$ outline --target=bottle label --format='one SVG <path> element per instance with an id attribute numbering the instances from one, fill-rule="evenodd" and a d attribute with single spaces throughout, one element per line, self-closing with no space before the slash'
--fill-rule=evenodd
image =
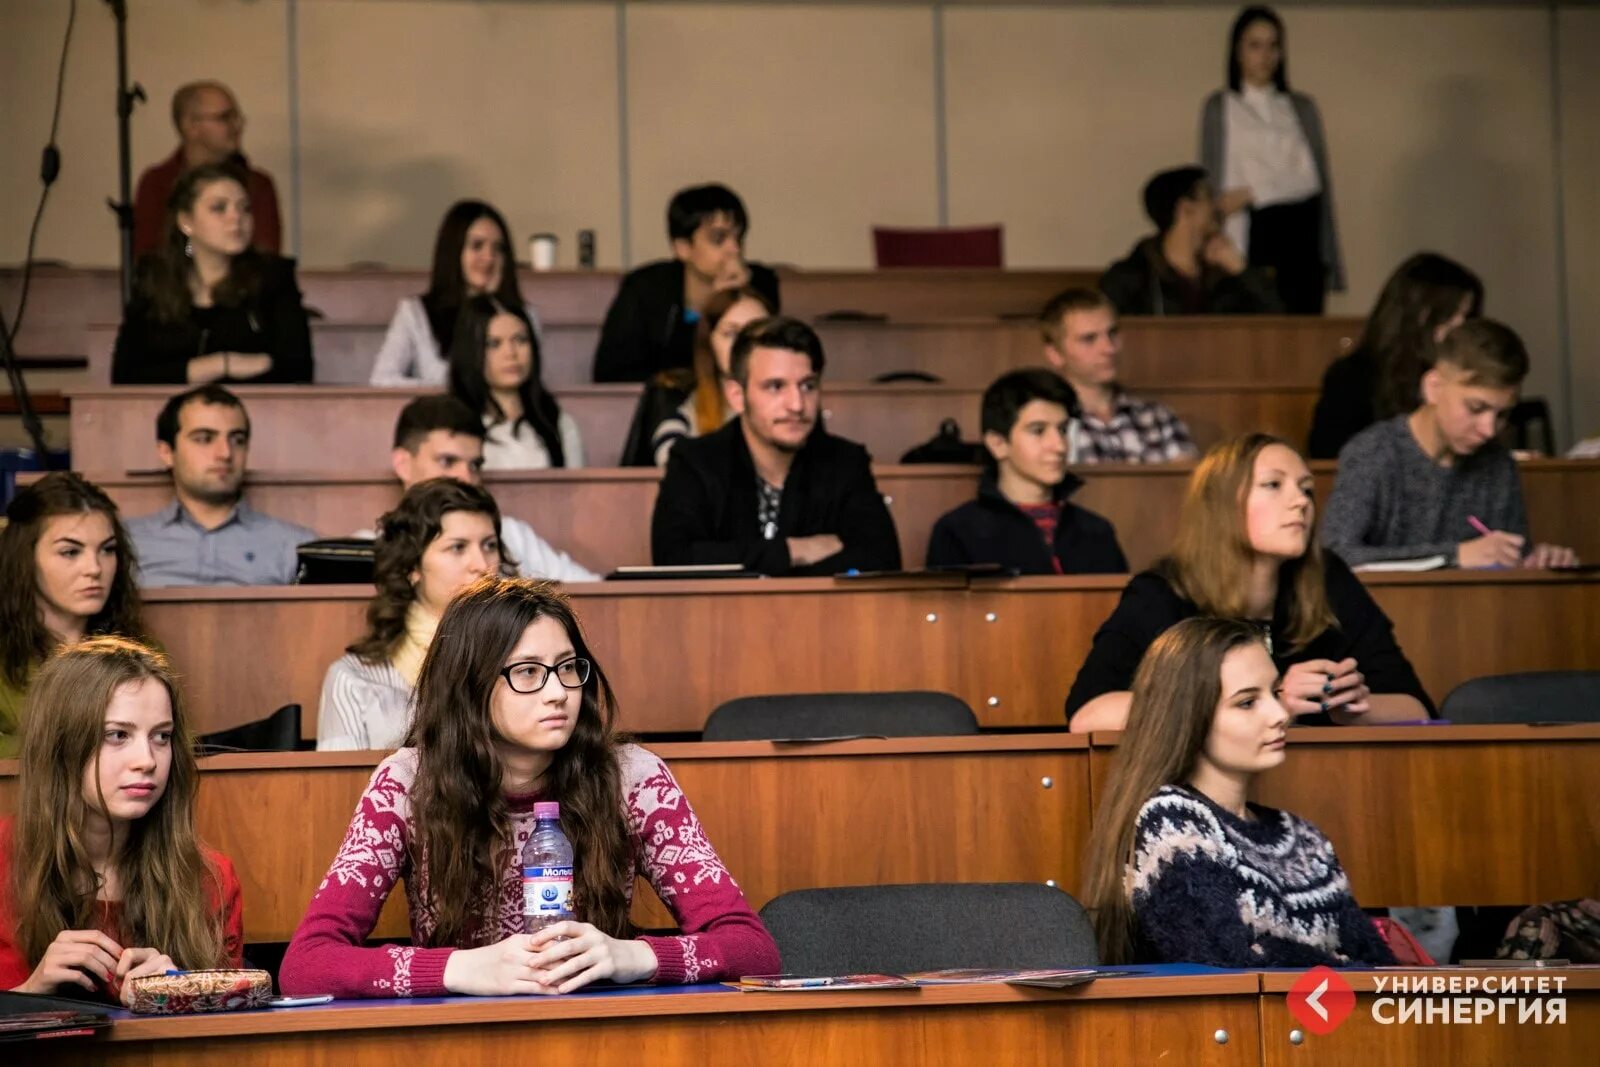
<path id="1" fill-rule="evenodd" d="M 573 879 L 573 866 L 524 866 L 523 871 L 524 915 L 544 917 L 571 913 L 570 904 Z"/>

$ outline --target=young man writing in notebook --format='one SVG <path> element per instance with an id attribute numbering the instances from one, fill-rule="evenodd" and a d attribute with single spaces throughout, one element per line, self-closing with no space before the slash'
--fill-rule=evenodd
<path id="1" fill-rule="evenodd" d="M 1546 544 L 1529 545 L 1528 524 L 1515 460 L 1496 439 L 1528 369 L 1528 354 L 1514 331 L 1496 321 L 1481 319 L 1465 322 L 1438 345 L 1433 366 L 1422 376 L 1422 404 L 1414 411 L 1374 425 L 1350 440 L 1341 451 L 1335 484 L 1327 505 L 1322 530 L 1324 544 L 1354 566 L 1370 562 L 1444 557 L 1448 565 L 1475 568 L 1519 566 L 1537 568 L 1572 566 L 1578 562 L 1572 549 Z"/>

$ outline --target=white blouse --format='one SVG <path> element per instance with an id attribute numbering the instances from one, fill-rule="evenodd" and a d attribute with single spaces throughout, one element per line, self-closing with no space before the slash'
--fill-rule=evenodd
<path id="1" fill-rule="evenodd" d="M 1224 117 L 1224 160 L 1221 191 L 1243 187 L 1251 189 L 1254 207 L 1266 207 L 1303 201 L 1323 191 L 1321 179 L 1308 141 L 1295 112 L 1290 95 L 1273 87 L 1246 86 L 1242 91 L 1225 94 Z M 1226 221 L 1227 233 L 1242 251 L 1248 251 L 1248 211 L 1239 211 Z"/>
<path id="2" fill-rule="evenodd" d="M 370 384 L 378 386 L 446 385 L 449 375 L 449 364 L 435 339 L 420 297 L 412 296 L 401 299 L 392 318 L 371 371 Z M 533 326 L 537 339 L 542 343 L 542 328 L 535 307 L 525 301 L 524 309 Z"/>
<path id="3" fill-rule="evenodd" d="M 552 466 L 549 452 L 542 440 L 527 421 L 521 419 L 514 425 L 505 421 L 495 422 L 486 414 L 484 421 L 486 436 L 484 447 L 484 470 L 544 469 Z M 558 421 L 558 430 L 564 453 L 564 468 L 578 468 L 585 465 L 585 454 L 578 426 L 569 413 L 562 411 Z"/>

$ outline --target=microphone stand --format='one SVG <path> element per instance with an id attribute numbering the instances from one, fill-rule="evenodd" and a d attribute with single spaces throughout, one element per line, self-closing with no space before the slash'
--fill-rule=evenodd
<path id="1" fill-rule="evenodd" d="M 33 406 L 12 345 L 11 332 L 5 320 L 4 313 L 0 310 L 0 361 L 4 366 L 6 376 L 16 403 L 22 424 L 32 443 L 42 470 L 50 469 L 50 453 L 45 442 L 43 427 Z"/>
<path id="2" fill-rule="evenodd" d="M 132 299 L 134 262 L 133 253 L 133 213 L 131 183 L 131 116 L 136 103 L 148 99 L 141 85 L 128 83 L 127 0 L 106 0 L 116 22 L 117 84 L 117 113 L 119 152 L 119 201 L 108 200 L 108 205 L 116 216 L 120 235 L 120 266 L 122 301 L 125 307 Z"/>

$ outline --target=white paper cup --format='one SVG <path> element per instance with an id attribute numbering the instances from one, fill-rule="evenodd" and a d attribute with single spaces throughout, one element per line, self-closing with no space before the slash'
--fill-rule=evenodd
<path id="1" fill-rule="evenodd" d="M 558 238 L 551 234 L 535 234 L 530 239 L 530 261 L 533 271 L 550 271 L 555 268 L 558 243 Z"/>

